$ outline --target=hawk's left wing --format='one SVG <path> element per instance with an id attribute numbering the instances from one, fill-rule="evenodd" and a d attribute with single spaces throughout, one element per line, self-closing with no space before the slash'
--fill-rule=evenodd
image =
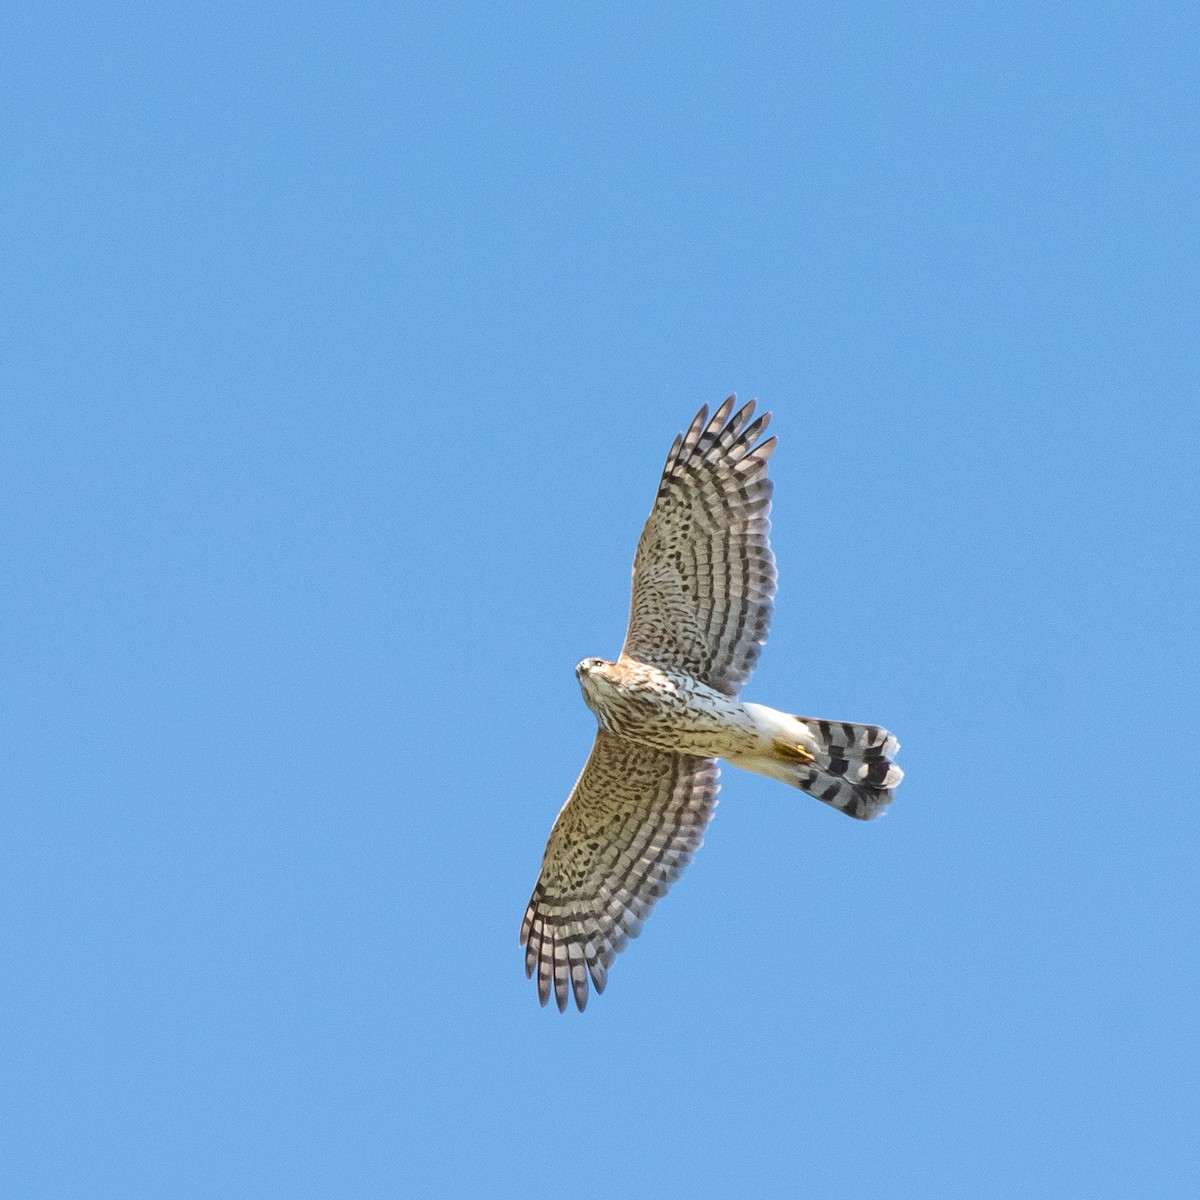
<path id="1" fill-rule="evenodd" d="M 776 570 L 769 542 L 771 486 L 766 466 L 776 444 L 775 438 L 759 441 L 769 422 L 769 412 L 752 421 L 755 405 L 752 400 L 730 418 L 735 397 L 730 396 L 709 420 L 707 407 L 702 407 L 686 433 L 677 437 L 664 468 L 656 498 L 640 539 L 635 558 L 630 618 L 622 656 L 688 674 L 733 697 L 752 673 L 768 633 L 776 585 Z"/>
<path id="2" fill-rule="evenodd" d="M 566 1008 L 570 988 L 581 1012 L 587 1003 L 589 973 L 598 993 L 604 990 L 609 965 L 695 854 L 717 801 L 719 770 L 715 759 L 672 754 L 637 744 L 600 729 L 583 772 L 554 825 L 545 852 L 541 872 L 524 917 L 520 939 L 526 947 L 526 974 L 536 973 L 540 1003 L 547 1004 L 552 986 L 560 1012 Z"/>

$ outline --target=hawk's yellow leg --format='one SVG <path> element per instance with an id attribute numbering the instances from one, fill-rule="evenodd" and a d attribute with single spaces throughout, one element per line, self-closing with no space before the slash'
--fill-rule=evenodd
<path id="1" fill-rule="evenodd" d="M 777 738 L 773 743 L 773 750 L 776 757 L 782 760 L 799 763 L 811 763 L 815 761 L 813 755 L 801 746 Z"/>

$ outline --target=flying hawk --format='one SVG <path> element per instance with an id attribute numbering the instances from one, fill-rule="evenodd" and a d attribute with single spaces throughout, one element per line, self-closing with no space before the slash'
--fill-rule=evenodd
<path id="1" fill-rule="evenodd" d="M 871 820 L 887 806 L 903 772 L 891 762 L 899 742 L 881 727 L 800 717 L 737 699 L 767 639 L 777 575 L 768 537 L 771 485 L 766 469 L 777 439 L 761 440 L 771 414 L 754 418 L 754 400 L 732 415 L 733 395 L 712 414 L 704 406 L 672 446 L 634 561 L 631 610 L 625 643 L 616 662 L 587 657 L 575 669 L 584 697 L 600 725 L 590 756 L 551 832 L 537 881 L 520 930 L 527 976 L 536 973 L 539 999 L 544 1006 L 553 991 L 560 1012 L 572 994 L 581 1012 L 588 1000 L 589 980 L 602 993 L 610 964 L 699 848 L 719 790 L 718 758 L 798 788 L 856 819 Z"/>

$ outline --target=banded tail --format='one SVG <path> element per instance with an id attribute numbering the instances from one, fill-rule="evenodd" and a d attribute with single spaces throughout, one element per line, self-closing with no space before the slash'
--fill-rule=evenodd
<path id="1" fill-rule="evenodd" d="M 877 817 L 891 801 L 894 789 L 903 778 L 903 771 L 890 760 L 900 747 L 896 738 L 878 726 L 797 718 L 811 733 L 819 746 L 812 763 L 796 763 L 796 786 L 856 819 L 869 820 Z"/>
<path id="2" fill-rule="evenodd" d="M 868 821 L 878 816 L 892 800 L 893 792 L 903 777 L 903 771 L 890 760 L 899 748 L 898 740 L 882 727 L 792 716 L 754 704 L 746 704 L 761 732 L 770 739 L 771 756 L 730 760 L 739 765 L 794 786 L 856 819 Z"/>

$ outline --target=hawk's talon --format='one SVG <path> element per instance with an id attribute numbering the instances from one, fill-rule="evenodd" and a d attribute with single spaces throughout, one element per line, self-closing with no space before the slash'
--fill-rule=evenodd
<path id="1" fill-rule="evenodd" d="M 773 749 L 778 758 L 785 761 L 807 764 L 815 762 L 814 756 L 802 746 L 781 740 L 774 740 Z"/>

